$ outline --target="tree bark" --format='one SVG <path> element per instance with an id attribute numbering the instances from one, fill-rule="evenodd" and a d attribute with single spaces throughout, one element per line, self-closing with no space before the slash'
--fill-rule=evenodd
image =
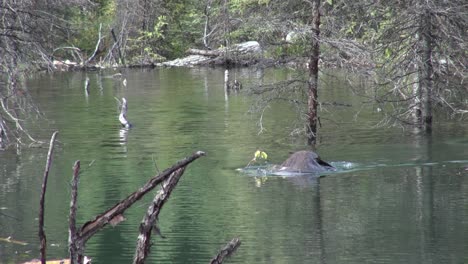
<path id="1" fill-rule="evenodd" d="M 59 131 L 55 131 L 52 136 L 50 142 L 47 158 L 41 190 L 40 202 L 39 215 L 39 231 L 38 233 L 40 241 L 41 264 L 46 264 L 46 236 L 44 230 L 44 220 L 45 200 L 45 196 L 49 171 L 52 161 L 53 150 L 55 139 Z"/>
<path id="2" fill-rule="evenodd" d="M 411 108 L 413 121 L 415 128 L 415 132 L 418 133 L 421 129 L 420 130 L 421 118 L 421 103 L 420 88 L 421 84 L 420 79 L 421 78 L 419 68 L 420 66 L 418 61 L 420 60 L 419 55 L 416 59 L 417 60 L 414 64 L 415 70 L 416 68 L 416 73 L 414 73 L 412 88 L 412 103 Z M 419 34 L 416 34 L 416 39 L 419 39 Z"/>
<path id="3" fill-rule="evenodd" d="M 175 171 L 181 168 L 186 166 L 198 158 L 205 155 L 205 153 L 201 151 L 198 151 L 189 157 L 185 158 L 166 170 L 150 179 L 145 185 L 135 192 L 131 194 L 126 198 L 121 201 L 103 213 L 95 217 L 95 219 L 90 221 L 86 222 L 77 233 L 78 237 L 83 240 L 83 244 L 93 235 L 97 232 L 102 228 L 108 224 L 115 218 L 120 218 L 124 211 L 130 207 L 134 203 L 139 200 L 147 193 L 153 189 L 159 184 L 165 180 Z"/>
<path id="4" fill-rule="evenodd" d="M 70 203 L 69 224 L 69 245 L 70 263 L 73 264 L 83 263 L 84 251 L 84 245 L 78 237 L 76 229 L 76 215 L 77 207 L 78 187 L 80 167 L 80 162 L 79 160 L 74 163 L 73 169 L 73 176 L 71 186 L 71 199 Z"/>
<path id="5" fill-rule="evenodd" d="M 88 239 L 92 237 L 97 232 L 108 224 L 115 225 L 124 220 L 123 213 L 137 201 L 141 199 L 144 195 L 153 189 L 162 182 L 171 182 L 175 185 L 177 183 L 178 179 L 173 183 L 174 179 L 171 180 L 175 175 L 182 174 L 186 167 L 192 162 L 200 157 L 205 155 L 205 153 L 201 151 L 197 151 L 197 152 L 173 165 L 172 167 L 165 170 L 152 178 L 142 187 L 103 213 L 95 217 L 95 219 L 87 222 L 83 225 L 79 231 L 76 230 L 76 210 L 79 169 L 79 161 L 76 162 L 73 168 L 74 170 L 72 185 L 72 197 L 70 205 L 69 244 L 70 260 L 72 264 L 82 264 L 85 259 L 84 255 L 85 245 Z M 166 186 L 163 186 L 163 197 L 167 198 L 170 192 L 167 191 Z M 173 187 L 167 186 L 168 190 L 172 190 Z M 156 211 L 161 209 L 156 207 Z"/>
<path id="6" fill-rule="evenodd" d="M 127 129 L 132 127 L 132 124 L 128 121 L 127 116 L 128 106 L 126 98 L 122 98 L 121 107 L 121 111 L 119 115 L 119 120 L 122 126 Z"/>
<path id="7" fill-rule="evenodd" d="M 319 42 L 320 34 L 320 13 L 319 9 L 320 5 L 320 0 L 312 0 L 312 32 L 311 41 L 312 46 L 309 61 L 308 101 L 308 114 L 307 135 L 309 144 L 314 144 L 316 140 L 317 135 L 318 113 L 317 111 L 318 101 L 317 102 L 318 96 L 317 92 L 318 86 L 318 76 L 319 70 L 318 66 L 320 53 L 320 46 Z"/>
<path id="8" fill-rule="evenodd" d="M 425 133 L 429 133 L 432 129 L 432 100 L 433 80 L 433 76 L 434 72 L 432 62 L 432 55 L 434 43 L 434 39 L 431 33 L 432 29 L 432 20 L 430 10 L 426 7 L 423 15 L 421 28 L 422 54 L 421 58 L 422 58 L 420 70 L 421 72 L 421 78 L 420 80 L 421 84 L 420 88 L 421 112 L 421 127 Z"/>
<path id="9" fill-rule="evenodd" d="M 241 242 L 240 242 L 239 238 L 234 238 L 222 249 L 220 251 L 210 262 L 210 264 L 221 264 L 224 260 L 224 259 L 228 257 L 233 253 L 234 253 L 236 249 L 240 246 Z"/>
<path id="10" fill-rule="evenodd" d="M 113 27 L 111 30 L 111 34 L 115 43 L 116 45 L 117 43 L 117 48 L 119 56 L 120 62 L 122 65 L 126 65 L 124 57 L 122 55 L 120 44 L 116 36 Z"/>
<path id="11" fill-rule="evenodd" d="M 193 48 L 186 50 L 186 53 L 194 55 L 199 55 L 213 57 L 217 57 L 221 56 L 225 53 L 224 51 L 214 50 L 208 50 L 192 49 Z"/>
<path id="12" fill-rule="evenodd" d="M 159 214 L 162 207 L 168 199 L 173 189 L 174 189 L 185 170 L 185 167 L 182 167 L 171 174 L 168 179 L 163 182 L 161 189 L 155 197 L 152 203 L 149 207 L 146 214 L 141 223 L 139 228 L 140 232 L 137 241 L 137 245 L 134 257 L 133 264 L 143 264 L 146 258 L 150 251 L 151 245 L 151 236 L 153 228 L 155 225 Z"/>

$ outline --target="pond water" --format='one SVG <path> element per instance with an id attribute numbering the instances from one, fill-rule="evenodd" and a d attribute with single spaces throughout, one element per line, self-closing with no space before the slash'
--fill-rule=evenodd
<path id="1" fill-rule="evenodd" d="M 237 171 L 251 160 L 257 147 L 265 150 L 271 163 L 281 163 L 291 151 L 307 148 L 304 138 L 289 136 L 295 125 L 296 114 L 289 104 L 273 103 L 263 114 L 264 133 L 259 134 L 258 117 L 247 112 L 254 101 L 243 93 L 226 96 L 223 89 L 224 70 L 207 68 L 131 70 L 124 73 L 127 83 L 96 73 L 59 73 L 36 76 L 26 81 L 27 88 L 47 119 L 36 120 L 31 133 L 47 142 L 53 131 L 58 130 L 59 134 L 48 184 L 45 221 L 49 258 L 67 257 L 68 213 L 72 167 L 75 160 L 81 160 L 82 169 L 78 201 L 78 223 L 82 224 L 136 190 L 153 175 L 198 150 L 208 153 L 190 165 L 160 215 L 160 227 L 165 239 L 153 236 L 153 247 L 148 263 L 208 263 L 218 250 L 234 237 L 239 237 L 242 243 L 228 263 L 468 263 L 468 258 L 468 162 L 468 124 L 457 121 L 436 121 L 432 139 L 416 137 L 399 128 L 372 127 L 381 117 L 374 107 L 365 103 L 366 99 L 354 95 L 342 76 L 323 74 L 319 97 L 325 102 L 338 102 L 352 106 L 328 105 L 321 109 L 321 126 L 317 150 L 323 158 L 339 168 L 339 172 L 322 177 L 300 176 L 295 177 L 255 176 Z M 38 229 L 38 204 L 47 151 L 46 145 L 42 148 L 23 148 L 20 153 L 10 150 L 0 153 L 0 238 L 10 237 L 29 244 L 25 245 L 0 241 L 0 263 L 19 263 L 39 256 Z M 138 233 L 138 226 L 153 196 L 154 192 L 133 206 L 125 215 L 127 220 L 114 227 L 107 227 L 88 241 L 86 253 L 96 263 L 131 263 Z M 240 68 L 234 75 L 246 85 L 260 80 L 265 83 L 290 78 L 292 71 L 277 69 L 264 72 Z M 128 117 L 134 126 L 130 131 L 120 130 L 116 98 L 127 98 L 129 110 Z M 90 92 L 86 96 L 83 84 L 86 77 L 90 79 Z M 363 93 L 373 93 L 365 87 L 358 87 Z"/>

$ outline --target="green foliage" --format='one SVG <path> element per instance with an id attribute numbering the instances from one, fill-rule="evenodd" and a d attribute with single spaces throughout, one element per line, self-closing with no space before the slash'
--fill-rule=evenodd
<path id="1" fill-rule="evenodd" d="M 163 40 L 165 37 L 165 29 L 168 25 L 166 16 L 159 16 L 154 26 L 152 31 L 141 31 L 140 30 L 139 35 L 135 40 L 136 42 L 144 44 L 152 43 L 156 43 L 159 41 Z"/>
<path id="2" fill-rule="evenodd" d="M 268 156 L 266 152 L 259 150 L 257 150 L 254 154 L 254 160 L 267 160 Z"/>
<path id="3" fill-rule="evenodd" d="M 101 0 L 97 2 L 98 4 L 95 9 L 82 9 L 78 7 L 72 8 L 70 12 L 69 20 L 72 24 L 75 30 L 69 39 L 67 44 L 77 47 L 85 53 L 90 54 L 95 48 L 99 33 L 99 25 L 102 23 L 103 30 L 107 28 L 112 23 L 116 13 L 116 5 L 114 1 L 110 0 Z"/>
<path id="4" fill-rule="evenodd" d="M 138 36 L 135 39 L 131 38 L 127 41 L 129 42 L 127 49 L 127 52 L 130 58 L 130 63 L 135 64 L 144 64 L 161 61 L 165 59 L 164 57 L 159 54 L 157 48 L 159 45 L 165 38 L 166 29 L 168 24 L 166 16 L 162 15 L 157 18 L 157 19 L 153 28 L 152 31 L 140 31 Z"/>
<path id="5" fill-rule="evenodd" d="M 232 12 L 238 12 L 242 14 L 243 13 L 248 9 L 253 7 L 262 6 L 267 6 L 270 2 L 270 0 L 232 0 L 230 1 L 229 2 L 229 7 Z"/>
<path id="6" fill-rule="evenodd" d="M 269 58 L 278 59 L 280 59 L 286 57 L 304 57 L 308 56 L 309 48 L 308 44 L 304 41 L 298 41 L 298 42 L 290 44 L 284 44 L 276 46 L 273 46 L 268 49 L 267 50 L 265 56 Z"/>
<path id="7" fill-rule="evenodd" d="M 261 150 L 257 149 L 252 160 L 248 163 L 246 167 L 250 166 L 251 164 L 260 163 L 266 163 L 268 157 L 267 153 Z"/>

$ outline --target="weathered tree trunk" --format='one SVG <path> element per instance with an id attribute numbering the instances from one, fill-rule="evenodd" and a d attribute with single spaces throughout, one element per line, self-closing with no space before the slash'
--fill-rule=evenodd
<path id="1" fill-rule="evenodd" d="M 210 264 L 221 264 L 224 260 L 224 259 L 228 257 L 240 246 L 241 242 L 240 242 L 239 238 L 233 238 L 228 244 L 222 248 L 218 254 L 210 261 Z"/>
<path id="2" fill-rule="evenodd" d="M 165 180 L 175 171 L 181 168 L 186 166 L 198 158 L 205 155 L 205 152 L 199 151 L 190 156 L 180 161 L 171 167 L 167 169 L 158 175 L 152 178 L 142 187 L 135 192 L 131 194 L 126 198 L 121 201 L 105 212 L 99 215 L 93 220 L 86 222 L 81 228 L 78 232 L 78 237 L 85 241 L 87 240 L 102 228 L 111 222 L 112 219 L 119 216 L 134 203 L 142 198 L 145 194 L 153 189 L 159 184 Z"/>
<path id="3" fill-rule="evenodd" d="M 416 73 L 413 74 L 412 95 L 412 102 L 411 109 L 412 117 L 415 128 L 415 132 L 417 133 L 420 131 L 421 117 L 421 106 L 420 85 L 421 85 L 420 81 L 420 77 L 419 64 L 418 62 L 420 59 L 419 57 L 415 60 L 419 60 L 414 63 L 414 68 L 415 66 Z M 416 35 L 416 38 L 419 39 L 419 35 Z"/>
<path id="4" fill-rule="evenodd" d="M 88 239 L 92 237 L 97 232 L 108 224 L 115 225 L 124 220 L 123 213 L 137 201 L 141 199 L 144 195 L 153 189 L 162 182 L 166 181 L 175 174 L 182 173 L 189 164 L 198 158 L 205 155 L 205 153 L 201 151 L 197 151 L 197 152 L 173 165 L 172 167 L 167 169 L 150 179 L 149 179 L 147 183 L 136 191 L 103 213 L 94 218 L 96 219 L 86 222 L 78 231 L 76 227 L 76 206 L 78 182 L 79 170 L 79 161 L 75 163 L 72 186 L 72 197 L 70 206 L 69 227 L 69 244 L 70 260 L 72 264 L 82 264 L 85 258 L 84 255 L 85 245 Z M 164 188 L 164 192 L 168 192 Z M 155 209 L 160 210 L 160 208 Z"/>
<path id="5" fill-rule="evenodd" d="M 146 214 L 141 223 L 139 228 L 140 232 L 138 237 L 136 249 L 133 262 L 135 264 L 143 264 L 148 254 L 149 254 L 152 243 L 151 242 L 151 235 L 161 209 L 164 204 L 168 199 L 173 189 L 174 189 L 185 170 L 185 167 L 182 167 L 171 174 L 168 179 L 163 182 L 160 190 L 153 200 L 152 204 L 149 207 Z"/>
<path id="6" fill-rule="evenodd" d="M 121 107 L 121 111 L 119 115 L 119 120 L 122 126 L 127 129 L 132 127 L 132 124 L 128 121 L 127 116 L 128 107 L 127 103 L 126 98 L 122 98 Z"/>
<path id="7" fill-rule="evenodd" d="M 432 101 L 433 79 L 434 69 L 433 71 L 432 58 L 433 46 L 434 40 L 431 32 L 432 30 L 432 20 L 430 11 L 426 9 L 422 19 L 421 32 L 422 50 L 421 48 L 422 57 L 421 65 L 419 69 L 421 73 L 420 85 L 421 115 L 421 122 L 420 126 L 424 132 L 430 132 L 432 128 Z"/>
<path id="8" fill-rule="evenodd" d="M 44 218 L 45 202 L 45 198 L 48 176 L 52 160 L 53 150 L 55 139 L 59 131 L 53 133 L 51 138 L 50 143 L 44 174 L 43 181 L 41 189 L 40 203 L 39 214 L 39 233 L 38 233 L 40 241 L 41 264 L 46 264 L 46 236 L 44 230 Z"/>
<path id="9" fill-rule="evenodd" d="M 224 51 L 214 50 L 208 50 L 192 49 L 193 48 L 186 50 L 186 53 L 193 55 L 199 55 L 213 57 L 217 57 L 221 56 L 225 53 Z"/>
<path id="10" fill-rule="evenodd" d="M 222 10 L 223 8 L 223 25 L 224 43 L 225 47 L 226 47 L 224 55 L 225 55 L 225 61 L 230 60 L 230 29 L 229 0 L 224 0 Z"/>
<path id="11" fill-rule="evenodd" d="M 119 56 L 120 62 L 122 65 L 126 65 L 125 60 L 122 54 L 121 50 L 120 43 L 117 38 L 115 34 L 113 27 L 111 30 L 111 34 L 115 43 L 117 46 L 117 48 Z"/>
<path id="12" fill-rule="evenodd" d="M 431 131 L 432 127 L 432 105 L 433 75 L 434 73 L 432 63 L 432 55 L 434 38 L 431 33 L 432 28 L 431 15 L 427 9 L 420 19 L 419 31 L 416 35 L 417 47 L 417 53 L 414 64 L 415 66 L 416 74 L 413 81 L 413 99 L 412 114 L 415 125 L 415 133 L 427 133 Z"/>
<path id="13" fill-rule="evenodd" d="M 78 186 L 80 167 L 80 161 L 76 161 L 73 167 L 73 176 L 71 186 L 71 199 L 70 203 L 69 226 L 69 247 L 70 263 L 76 264 L 83 263 L 84 251 L 84 245 L 82 241 L 78 237 L 76 229 L 76 218 L 77 204 L 78 190 Z"/>
<path id="14" fill-rule="evenodd" d="M 320 13 L 319 9 L 320 5 L 320 0 L 312 0 L 312 34 L 311 39 L 312 45 L 311 52 L 309 60 L 309 70 L 308 93 L 308 114 L 307 135 L 309 144 L 314 144 L 316 140 L 317 134 L 318 114 L 317 109 L 318 103 L 317 99 L 318 79 L 319 68 L 318 67 L 320 52 L 320 46 L 319 42 L 320 34 Z"/>
<path id="15" fill-rule="evenodd" d="M 213 32 L 209 32 L 210 30 L 210 12 L 212 1 L 210 0 L 208 0 L 205 7 L 204 11 L 205 19 L 204 31 L 203 40 L 204 47 L 208 49 L 210 48 L 208 39 L 209 35 Z"/>

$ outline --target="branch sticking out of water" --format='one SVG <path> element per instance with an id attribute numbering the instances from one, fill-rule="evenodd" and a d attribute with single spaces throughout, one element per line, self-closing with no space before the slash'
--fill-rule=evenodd
<path id="1" fill-rule="evenodd" d="M 234 238 L 223 248 L 220 251 L 210 262 L 210 264 L 221 264 L 224 260 L 224 259 L 228 257 L 235 252 L 235 250 L 239 247 L 241 243 L 239 239 L 240 238 Z"/>
<path id="2" fill-rule="evenodd" d="M 124 98 L 123 97 L 121 103 L 119 100 L 119 102 L 121 106 L 121 110 L 119 116 L 119 120 L 122 126 L 127 129 L 132 127 L 131 123 L 128 121 L 127 116 L 127 109 L 128 111 L 127 100 Z"/>
<path id="3" fill-rule="evenodd" d="M 78 187 L 80 168 L 80 162 L 78 159 L 73 166 L 73 175 L 71 187 L 71 197 L 69 219 L 69 250 L 71 263 L 82 263 L 83 259 L 84 248 L 84 244 L 80 242 L 77 236 L 76 221 L 77 202 L 78 192 Z"/>
<path id="4" fill-rule="evenodd" d="M 143 219 L 140 225 L 140 233 L 137 240 L 137 244 L 136 251 L 134 257 L 133 264 L 143 264 L 148 254 L 149 254 L 152 243 L 151 242 L 151 236 L 153 228 L 158 232 L 158 227 L 156 226 L 159 213 L 165 203 L 168 199 L 171 193 L 176 186 L 179 180 L 185 171 L 185 167 L 181 167 L 172 173 L 162 184 L 161 188 L 155 197 L 153 201 L 149 207 L 146 214 Z"/>
<path id="5" fill-rule="evenodd" d="M 163 183 L 162 189 L 160 190 L 148 212 L 149 217 L 147 221 L 142 221 L 154 226 L 155 220 L 163 204 L 168 198 L 170 193 L 175 186 L 186 167 L 192 162 L 200 157 L 205 155 L 203 151 L 198 151 L 188 157 L 181 160 L 169 168 L 151 178 L 146 184 L 130 195 L 109 209 L 84 224 L 79 231 L 76 230 L 75 223 L 77 189 L 79 170 L 79 162 L 75 162 L 72 189 L 72 199 L 70 207 L 70 229 L 69 246 L 71 263 L 76 263 L 81 264 L 84 258 L 85 243 L 96 233 L 108 224 L 115 225 L 124 220 L 123 213 L 137 201 L 141 199 L 144 195 L 156 187 L 158 184 Z M 147 251 L 143 252 L 143 261 L 146 257 Z M 147 227 L 146 224 L 144 228 L 140 227 L 140 232 Z M 148 230 L 151 231 L 151 225 Z"/>
<path id="6" fill-rule="evenodd" d="M 44 230 L 44 218 L 45 196 L 47 184 L 48 176 L 52 161 L 52 157 L 54 144 L 58 131 L 55 131 L 52 136 L 50 142 L 47 158 L 41 190 L 40 202 L 39 217 L 39 231 L 38 233 L 40 241 L 41 264 L 46 264 L 46 236 Z"/>

